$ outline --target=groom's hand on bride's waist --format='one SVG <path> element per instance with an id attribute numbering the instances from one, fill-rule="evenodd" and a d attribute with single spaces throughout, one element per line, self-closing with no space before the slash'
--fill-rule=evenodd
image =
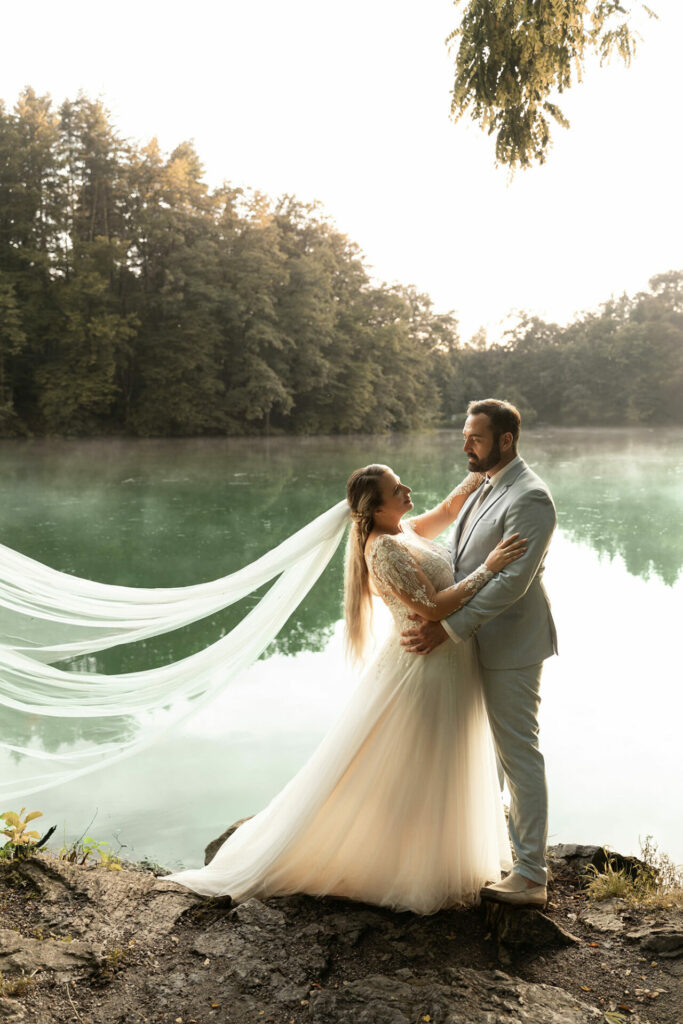
<path id="1" fill-rule="evenodd" d="M 416 624 L 412 627 L 403 631 L 401 635 L 401 644 L 407 652 L 424 655 L 429 653 L 435 648 L 448 639 L 448 635 L 440 622 L 426 620 L 417 614 L 412 614 L 407 617 Z"/>

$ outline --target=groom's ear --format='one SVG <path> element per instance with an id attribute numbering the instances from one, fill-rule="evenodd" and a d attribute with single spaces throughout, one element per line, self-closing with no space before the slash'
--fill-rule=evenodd
<path id="1" fill-rule="evenodd" d="M 512 432 L 506 432 L 501 435 L 500 442 L 500 446 L 502 450 L 506 451 L 514 446 L 514 438 Z"/>

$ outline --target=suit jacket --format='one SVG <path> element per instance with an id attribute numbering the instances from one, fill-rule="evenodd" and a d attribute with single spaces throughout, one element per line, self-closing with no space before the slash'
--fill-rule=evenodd
<path id="1" fill-rule="evenodd" d="M 481 491 L 475 491 L 464 505 L 456 521 L 452 550 L 456 583 L 460 581 L 481 565 L 497 542 L 515 532 L 528 539 L 527 552 L 496 575 L 462 608 L 443 621 L 446 628 L 464 640 L 476 634 L 481 663 L 491 669 L 519 668 L 538 663 L 557 652 L 556 633 L 548 598 L 542 582 L 546 552 L 556 524 L 556 510 L 547 487 L 521 458 L 516 457 L 464 532 L 463 527 L 470 509 Z"/>

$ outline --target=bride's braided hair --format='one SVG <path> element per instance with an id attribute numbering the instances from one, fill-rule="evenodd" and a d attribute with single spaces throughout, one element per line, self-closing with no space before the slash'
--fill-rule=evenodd
<path id="1" fill-rule="evenodd" d="M 354 471 L 347 482 L 347 498 L 351 511 L 352 524 L 347 544 L 344 587 L 345 591 L 345 618 L 347 650 L 353 658 L 360 658 L 367 639 L 371 609 L 371 596 L 367 565 L 365 559 L 365 546 L 374 524 L 374 513 L 381 504 L 381 478 L 387 470 L 385 465 L 372 464 Z"/>

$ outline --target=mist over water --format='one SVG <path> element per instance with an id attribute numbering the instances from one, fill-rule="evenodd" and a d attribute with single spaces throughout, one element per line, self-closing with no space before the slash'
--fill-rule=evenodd
<path id="1" fill-rule="evenodd" d="M 683 706 L 677 636 L 681 615 L 683 548 L 683 431 L 654 429 L 526 430 L 520 453 L 550 486 L 558 511 L 558 529 L 548 556 L 546 582 L 558 628 L 560 656 L 545 663 L 540 733 L 550 788 L 550 840 L 606 843 L 625 852 L 638 852 L 638 837 L 651 833 L 672 857 L 683 862 L 683 826 L 679 815 L 682 760 L 677 732 Z M 458 430 L 419 435 L 329 438 L 42 441 L 0 442 L 2 474 L 1 542 L 61 570 L 110 583 L 145 586 L 182 586 L 226 575 L 254 559 L 342 498 L 350 471 L 369 462 L 386 462 L 412 487 L 416 513 L 439 501 L 467 471 Z M 205 844 L 235 819 L 259 810 L 297 770 L 334 720 L 355 682 L 342 660 L 341 625 L 342 549 L 264 657 L 208 706 L 147 751 L 66 785 L 29 796 L 24 802 L 44 811 L 43 826 L 57 824 L 60 842 L 87 831 L 133 859 L 148 856 L 170 867 L 200 865 Z M 259 598 L 257 593 L 236 606 L 175 633 L 82 659 L 78 667 L 108 672 L 133 671 L 179 659 L 223 636 Z M 3 738 L 19 745 L 38 744 L 51 751 L 78 741 L 79 719 L 35 718 L 31 723 L 3 708 L 0 713 Z M 21 759 L 2 756 L 0 772 L 19 774 Z M 145 725 L 130 719 L 131 734 Z"/>

